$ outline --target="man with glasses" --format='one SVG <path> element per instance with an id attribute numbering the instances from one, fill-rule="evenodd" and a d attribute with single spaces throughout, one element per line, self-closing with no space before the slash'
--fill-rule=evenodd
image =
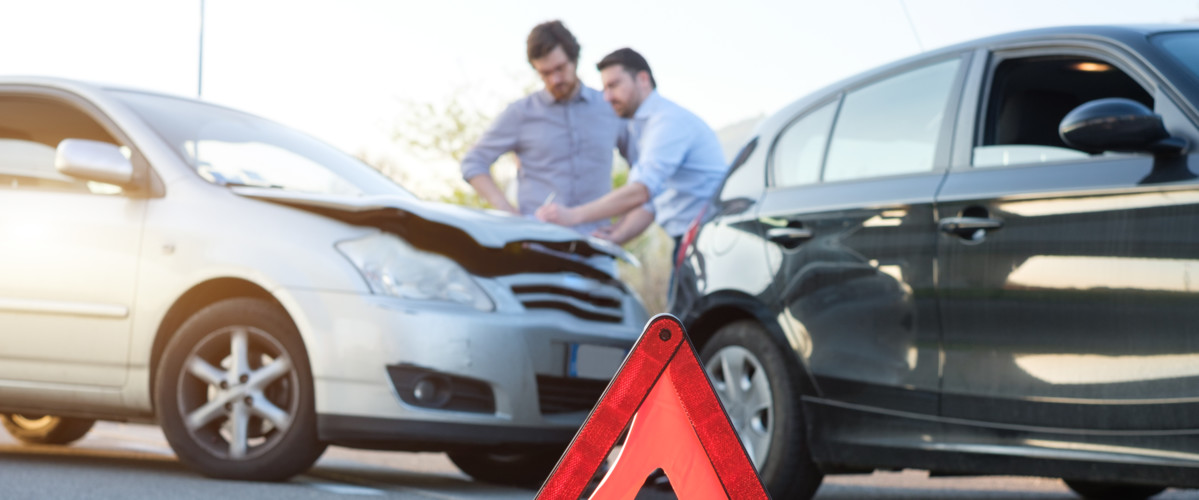
<path id="1" fill-rule="evenodd" d="M 555 202 L 572 206 L 588 203 L 610 192 L 612 156 L 618 140 L 625 130 L 623 122 L 605 101 L 601 92 L 587 87 L 579 81 L 576 70 L 580 47 L 573 35 L 560 21 L 551 21 L 536 26 L 527 37 L 527 59 L 543 81 L 545 88 L 512 103 L 506 108 L 462 161 L 463 176 L 481 196 L 497 209 L 531 217 L 540 206 Z M 491 166 L 501 155 L 512 151 L 519 159 L 517 205 L 513 206 L 498 187 L 490 173 Z M 585 234 L 607 225 L 604 220 L 571 225 L 576 230 Z"/>

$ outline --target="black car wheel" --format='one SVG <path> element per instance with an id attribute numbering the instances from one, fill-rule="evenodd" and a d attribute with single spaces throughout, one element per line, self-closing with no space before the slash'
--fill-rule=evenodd
<path id="1" fill-rule="evenodd" d="M 65 445 L 75 441 L 85 436 L 94 424 L 95 420 L 45 415 L 9 414 L 0 414 L 0 422 L 13 437 L 25 443 L 32 444 Z"/>
<path id="2" fill-rule="evenodd" d="M 462 471 L 476 480 L 495 484 L 532 489 L 538 489 L 548 477 L 557 463 L 563 451 L 562 449 L 553 449 L 518 453 L 495 453 L 468 451 L 460 451 L 447 453 L 452 462 Z"/>
<path id="3" fill-rule="evenodd" d="M 1065 480 L 1066 485 L 1078 495 L 1089 500 L 1141 500 L 1149 498 L 1164 491 L 1164 487 L 1093 482 L 1085 481 Z"/>
<path id="4" fill-rule="evenodd" d="M 759 324 L 751 321 L 738 321 L 721 327 L 702 349 L 701 357 L 711 380 L 763 482 L 773 498 L 806 499 L 813 495 L 824 477 L 810 458 L 797 388 L 792 383 L 795 379 L 778 348 Z"/>
<path id="5" fill-rule="evenodd" d="M 281 308 L 262 299 L 236 298 L 209 305 L 186 321 L 169 343 L 158 369 L 155 395 L 163 431 L 180 460 L 209 477 L 246 480 L 283 480 L 307 470 L 326 448 L 316 435 L 313 385 L 306 352 L 295 325 Z"/>

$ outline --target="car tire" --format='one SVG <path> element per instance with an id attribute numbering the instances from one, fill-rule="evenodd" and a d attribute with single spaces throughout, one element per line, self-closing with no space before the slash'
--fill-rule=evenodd
<path id="1" fill-rule="evenodd" d="M 277 304 L 256 298 L 232 298 L 209 305 L 184 322 L 169 343 L 158 366 L 155 391 L 159 420 L 167 439 L 181 461 L 205 475 L 222 479 L 273 481 L 284 480 L 309 469 L 327 446 L 317 438 L 312 377 L 305 348 L 292 320 Z"/>
<path id="2" fill-rule="evenodd" d="M 709 377 L 761 478 L 773 498 L 807 499 L 814 495 L 824 477 L 810 457 L 805 425 L 799 398 L 800 393 L 794 382 L 799 376 L 786 362 L 780 347 L 773 342 L 761 325 L 752 321 L 737 321 L 721 327 L 703 347 L 701 358 Z"/>
<path id="3" fill-rule="evenodd" d="M 1143 500 L 1156 495 L 1164 491 L 1166 487 L 1095 482 L 1070 480 L 1065 480 L 1066 485 L 1078 495 L 1089 500 Z"/>
<path id="4" fill-rule="evenodd" d="M 472 451 L 458 451 L 446 453 L 451 461 L 462 471 L 476 480 L 494 484 L 531 489 L 538 489 L 545 481 L 553 470 L 562 454 L 563 449 L 553 449 L 518 453 L 496 453 Z"/>
<path id="5" fill-rule="evenodd" d="M 95 420 L 47 415 L 0 414 L 0 422 L 12 436 L 23 443 L 49 445 L 63 445 L 71 443 L 85 436 L 94 425 Z"/>

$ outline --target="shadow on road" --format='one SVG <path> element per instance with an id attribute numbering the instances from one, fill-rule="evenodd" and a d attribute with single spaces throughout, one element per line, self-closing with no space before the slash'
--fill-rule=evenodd
<path id="1" fill-rule="evenodd" d="M 322 459 L 310 472 L 284 483 L 262 483 L 213 480 L 193 472 L 164 450 L 149 451 L 71 446 L 35 446 L 0 443 L 0 489 L 5 497 L 161 498 L 167 490 L 175 498 L 287 498 L 344 498 L 346 487 L 362 489 L 355 494 L 382 495 L 397 498 L 472 500 L 531 500 L 535 491 L 480 484 L 421 455 L 419 462 L 429 468 L 410 464 L 416 471 L 384 463 L 367 463 L 341 456 Z M 926 473 L 908 471 L 851 476 L 828 476 L 814 500 L 1069 500 L 1078 499 L 1059 480 L 1039 478 L 928 478 Z M 1169 490 L 1153 500 L 1199 500 L 1198 490 Z M 676 498 L 671 492 L 645 489 L 637 500 L 670 500 Z"/>
<path id="2" fill-rule="evenodd" d="M 120 450 L 102 450 L 62 446 L 26 445 L 0 445 L 0 464 L 7 462 L 19 462 L 23 464 L 43 463 L 47 464 L 85 466 L 90 468 L 152 471 L 167 474 L 197 476 L 173 457 L 154 453 Z"/>

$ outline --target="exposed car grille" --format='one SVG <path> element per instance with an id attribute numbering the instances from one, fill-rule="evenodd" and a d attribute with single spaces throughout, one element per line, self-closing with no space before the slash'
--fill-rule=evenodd
<path id="1" fill-rule="evenodd" d="M 596 405 L 610 381 L 602 380 L 559 377 L 543 375 L 537 375 L 537 381 L 540 410 L 542 414 L 566 413 L 580 411 L 589 411 Z"/>
<path id="2" fill-rule="evenodd" d="M 550 286 L 513 286 L 513 292 L 519 295 L 528 294 L 548 294 L 563 295 L 585 301 L 598 307 L 603 307 L 617 309 L 621 307 L 620 301 L 615 299 L 591 295 L 583 292 L 562 288 Z"/>
<path id="3" fill-rule="evenodd" d="M 616 287 L 591 280 L 574 276 L 549 276 L 531 277 L 527 276 L 522 279 L 515 279 L 509 283 L 515 296 L 526 309 L 550 309 L 559 310 L 585 320 L 618 323 L 623 320 L 623 292 Z"/>

